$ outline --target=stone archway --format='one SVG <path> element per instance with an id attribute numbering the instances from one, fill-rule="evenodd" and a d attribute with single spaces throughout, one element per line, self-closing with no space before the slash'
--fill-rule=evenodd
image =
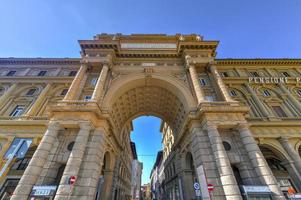
<path id="1" fill-rule="evenodd" d="M 283 192 L 286 193 L 288 192 L 284 189 L 290 187 L 294 187 L 295 190 L 299 191 L 300 189 L 300 179 L 298 173 L 296 173 L 296 170 L 289 159 L 280 151 L 276 148 L 271 145 L 265 144 L 263 144 L 259 146 L 269 166 L 275 177 L 278 181 L 281 186 L 282 183 Z"/>

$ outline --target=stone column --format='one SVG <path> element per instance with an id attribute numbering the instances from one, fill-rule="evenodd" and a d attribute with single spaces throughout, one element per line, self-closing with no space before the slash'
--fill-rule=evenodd
<path id="1" fill-rule="evenodd" d="M 198 104 L 204 101 L 205 100 L 205 96 L 203 91 L 200 85 L 199 80 L 195 66 L 193 65 L 188 64 L 187 67 L 189 70 L 189 72 L 191 79 L 194 89 L 195 93 L 197 98 Z"/>
<path id="2" fill-rule="evenodd" d="M 91 128 L 91 126 L 89 122 L 81 122 L 80 124 L 79 122 L 80 129 L 75 141 L 73 148 L 71 152 L 64 171 L 55 197 L 55 200 L 59 200 L 60 198 L 64 198 L 69 196 L 73 191 L 70 192 L 71 188 L 68 182 L 70 177 L 74 175 L 77 179 L 78 178 L 78 174 L 82 161 L 89 136 Z"/>
<path id="3" fill-rule="evenodd" d="M 220 178 L 226 199 L 233 200 L 242 200 L 241 194 L 235 178 L 233 173 L 232 168 L 230 163 L 226 152 L 223 145 L 221 137 L 216 126 L 214 125 L 207 125 L 208 136 L 214 156 L 218 171 L 220 175 Z"/>
<path id="4" fill-rule="evenodd" d="M 281 137 L 279 138 L 278 139 L 278 140 L 284 149 L 294 162 L 294 164 L 300 175 L 301 175 L 301 159 L 298 153 L 298 152 L 295 151 L 293 147 L 289 142 L 287 137 Z"/>
<path id="5" fill-rule="evenodd" d="M 104 170 L 104 181 L 103 186 L 101 190 L 101 195 L 102 193 L 100 200 L 109 200 L 112 194 L 113 175 L 114 170 Z"/>
<path id="6" fill-rule="evenodd" d="M 225 101 L 230 102 L 234 102 L 234 101 L 229 94 L 228 90 L 221 77 L 215 65 L 211 65 L 210 68 L 211 73 L 213 76 L 215 80 L 216 81 L 221 93 L 222 93 L 222 95 L 225 100 Z"/>
<path id="7" fill-rule="evenodd" d="M 279 84 L 280 88 L 283 92 L 284 94 L 288 95 L 289 100 L 291 101 L 294 106 L 298 111 L 300 114 L 301 112 L 301 104 L 291 93 L 283 84 Z"/>
<path id="8" fill-rule="evenodd" d="M 281 163 L 286 169 L 289 174 L 290 177 L 293 182 L 294 186 L 296 187 L 298 192 L 300 192 L 301 190 L 301 178 L 300 174 L 299 174 L 297 169 L 296 169 L 294 161 L 290 160 L 288 161 L 286 161 Z"/>
<path id="9" fill-rule="evenodd" d="M 59 127 L 60 126 L 58 122 L 54 122 L 53 121 L 49 122 L 48 128 L 40 143 L 31 160 L 16 188 L 12 197 L 11 200 L 27 200 L 28 197 L 34 184 L 35 184 L 38 179 L 47 160 L 49 154 L 57 138 L 56 138 L 58 133 Z"/>
<path id="10" fill-rule="evenodd" d="M 76 99 L 78 95 L 81 90 L 79 90 L 83 80 L 86 74 L 87 69 L 87 65 L 83 64 L 80 68 L 71 85 L 66 95 L 63 100 L 64 101 L 72 100 L 76 100 Z"/>
<path id="11" fill-rule="evenodd" d="M 248 92 L 250 92 L 251 95 L 256 104 L 259 108 L 260 112 L 262 112 L 263 116 L 266 117 L 271 117 L 271 115 L 267 110 L 267 109 L 263 104 L 262 102 L 252 88 L 247 84 L 245 84 L 246 88 L 247 88 Z"/>
<path id="12" fill-rule="evenodd" d="M 277 182 L 264 157 L 251 132 L 250 132 L 249 128 L 247 124 L 240 124 L 238 127 L 239 134 L 242 142 L 248 154 L 248 156 L 256 173 L 261 181 L 262 184 L 266 184 L 269 188 L 272 193 L 273 199 L 282 200 L 286 199 L 285 198 L 282 192 L 278 186 Z"/>
<path id="13" fill-rule="evenodd" d="M 92 99 L 92 101 L 99 101 L 101 97 L 101 96 L 103 93 L 104 87 L 108 72 L 109 68 L 108 64 L 104 64 L 101 71 L 97 82 L 95 88 L 93 92 Z"/>
<path id="14" fill-rule="evenodd" d="M 103 164 L 103 160 L 105 151 L 105 130 L 102 128 L 98 128 L 93 132 L 91 140 L 88 142 L 85 154 L 83 158 L 83 163 L 78 174 L 78 180 L 76 184 L 77 189 L 73 191 L 72 197 L 79 196 L 85 199 L 94 199 L 96 192 L 98 188 L 99 180 Z"/>
<path id="15" fill-rule="evenodd" d="M 15 83 L 11 85 L 5 93 L 4 91 L 4 93 L 0 98 L 0 108 L 4 106 L 3 105 L 12 94 L 17 87 L 18 85 L 19 84 Z"/>
<path id="16" fill-rule="evenodd" d="M 26 116 L 35 116 L 38 112 L 46 98 L 46 97 L 49 92 L 51 88 L 51 84 L 49 82 L 47 85 L 42 91 L 31 107 L 27 112 L 25 115 Z"/>

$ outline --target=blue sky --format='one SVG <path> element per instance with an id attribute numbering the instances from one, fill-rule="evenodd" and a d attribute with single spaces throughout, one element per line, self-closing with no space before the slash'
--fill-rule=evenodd
<path id="1" fill-rule="evenodd" d="M 76 40 L 83 39 L 89 39 L 99 33 L 121 33 L 125 34 L 136 33 L 165 33 L 170 34 L 181 33 L 185 34 L 194 33 L 203 35 L 205 39 L 220 40 L 218 51 L 218 58 L 257 58 L 261 57 L 272 58 L 301 58 L 301 0 L 295 0 L 180 0 L 67 0 L 0 0 L 0 57 L 79 57 L 79 46 Z M 131 135 L 137 144 L 138 154 L 143 155 L 155 155 L 160 148 L 159 119 L 142 118 L 134 121 L 135 132 Z M 140 157 L 145 163 L 144 183 L 148 178 L 153 162 L 149 161 L 155 157 Z"/>

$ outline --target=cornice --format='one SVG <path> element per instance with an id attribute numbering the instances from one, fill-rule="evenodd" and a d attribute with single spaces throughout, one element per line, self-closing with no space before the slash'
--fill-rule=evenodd
<path id="1" fill-rule="evenodd" d="M 254 59 L 215 59 L 216 63 L 218 66 L 233 65 L 274 65 L 272 66 L 279 65 L 301 65 L 301 59 L 296 59 L 282 58 L 284 59 L 278 58 L 273 58 L 269 59 L 263 58 L 258 58 Z"/>
<path id="2" fill-rule="evenodd" d="M 81 59 L 79 58 L 0 58 L 0 65 L 29 65 L 27 64 L 34 65 L 79 65 Z"/>

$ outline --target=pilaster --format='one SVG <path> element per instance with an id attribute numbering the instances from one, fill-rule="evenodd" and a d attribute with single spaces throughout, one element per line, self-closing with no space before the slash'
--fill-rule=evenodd
<path id="1" fill-rule="evenodd" d="M 80 95 L 78 95 L 81 91 L 81 85 L 83 85 L 82 82 L 84 82 L 86 74 L 87 69 L 87 65 L 86 64 L 82 64 L 80 68 L 69 89 L 66 95 L 63 100 L 64 101 L 76 100 L 76 98 Z"/>
<path id="2" fill-rule="evenodd" d="M 280 188 L 279 187 L 277 182 L 263 155 L 254 138 L 247 124 L 239 124 L 238 129 L 240 136 L 242 142 L 246 150 L 251 161 L 253 167 L 262 183 L 263 184 L 267 185 L 272 193 L 273 197 L 273 199 L 278 200 L 284 200 L 285 198 Z"/>
<path id="3" fill-rule="evenodd" d="M 190 58 L 191 57 L 187 56 L 185 58 L 186 63 L 186 67 L 188 68 L 191 79 L 194 89 L 197 98 L 198 104 L 199 104 L 205 100 L 205 96 L 203 91 L 200 85 L 199 80 L 196 69 L 194 65 L 190 63 Z"/>
<path id="4" fill-rule="evenodd" d="M 49 123 L 48 128 L 39 145 L 32 158 L 16 188 L 11 199 L 14 200 L 27 200 L 33 186 L 36 182 L 39 177 L 46 162 L 49 154 L 57 138 L 58 131 L 60 127 L 60 123 L 52 121 L 50 122 Z"/>

